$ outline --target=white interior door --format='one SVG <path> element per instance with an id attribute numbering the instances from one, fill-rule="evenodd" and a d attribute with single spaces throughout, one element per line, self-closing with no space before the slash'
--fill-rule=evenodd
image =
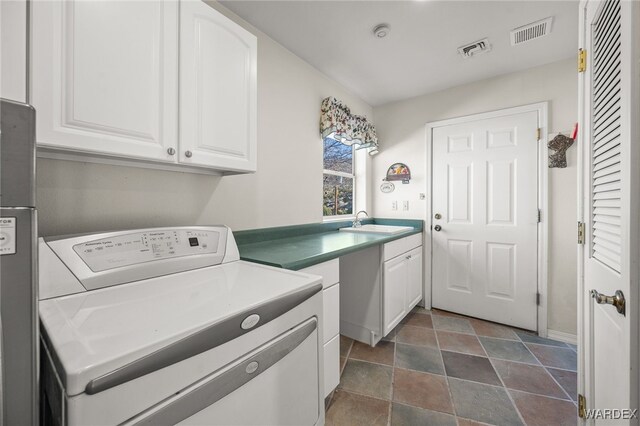
<path id="1" fill-rule="evenodd" d="M 638 225 L 638 162 L 637 133 L 634 147 L 633 121 L 637 121 L 637 69 L 635 83 L 630 78 L 633 68 L 631 59 L 632 21 L 634 14 L 637 28 L 639 11 L 635 2 L 611 1 L 586 1 L 581 8 L 581 44 L 587 53 L 587 67 L 581 79 L 581 167 L 583 200 L 581 207 L 585 228 L 584 246 L 580 248 L 582 262 L 583 280 L 580 286 L 581 324 L 583 362 L 580 366 L 581 381 L 580 389 L 584 394 L 587 409 L 638 409 L 636 397 L 637 387 L 637 315 L 633 304 L 628 301 L 637 299 Z M 619 299 L 607 299 L 603 296 L 615 296 L 618 291 L 627 301 L 624 311 L 610 304 Z M 621 417 L 594 421 L 598 424 L 629 424 L 629 420 Z"/>
<path id="2" fill-rule="evenodd" d="M 433 307 L 532 330 L 537 328 L 537 295 L 538 148 L 537 133 L 538 125 L 538 112 L 531 111 L 437 127 L 432 130 L 433 167 L 432 250 L 432 303 Z"/>

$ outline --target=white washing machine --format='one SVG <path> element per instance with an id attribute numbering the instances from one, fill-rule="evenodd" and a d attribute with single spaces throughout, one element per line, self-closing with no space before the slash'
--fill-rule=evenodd
<path id="1" fill-rule="evenodd" d="M 237 247 L 231 231 L 223 226 L 149 229 L 56 238 L 40 240 L 40 312 L 43 347 L 43 384 L 48 424 L 73 425 L 311 425 L 324 423 L 324 410 L 322 374 L 322 286 L 320 277 L 240 261 Z"/>

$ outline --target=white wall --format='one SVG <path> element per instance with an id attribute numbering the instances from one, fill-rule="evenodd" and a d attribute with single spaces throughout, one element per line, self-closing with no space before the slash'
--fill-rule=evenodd
<path id="1" fill-rule="evenodd" d="M 213 3 L 214 7 L 258 36 L 258 172 L 252 175 L 217 177 L 202 175 L 66 161 L 38 159 L 37 198 L 40 235 L 54 235 L 136 227 L 196 224 L 228 224 L 233 230 L 318 222 L 322 221 L 322 145 L 319 135 L 320 102 L 327 96 L 334 96 L 344 101 L 356 114 L 372 116 L 372 108 L 262 33 L 239 19 L 221 5 Z"/>
<path id="2" fill-rule="evenodd" d="M 373 159 L 372 173 L 373 213 L 376 217 L 399 217 L 425 219 L 426 201 L 419 199 L 420 193 L 426 193 L 427 178 L 425 174 L 425 124 L 429 122 L 549 100 L 549 133 L 569 132 L 577 120 L 577 75 L 575 58 L 566 60 L 515 73 L 497 77 L 374 108 L 374 120 L 381 144 L 380 154 Z M 550 205 L 549 230 L 548 308 L 548 329 L 575 334 L 577 326 L 576 317 L 576 256 L 577 178 L 576 147 L 572 146 L 568 152 L 568 167 L 564 169 L 549 169 L 549 201 Z M 388 167 L 395 162 L 406 162 L 410 168 L 413 178 L 409 185 L 396 184 L 396 190 L 389 194 L 382 194 L 378 189 Z M 402 211 L 402 200 L 409 200 L 409 211 Z M 398 200 L 399 211 L 392 211 L 391 205 L 393 200 Z"/>

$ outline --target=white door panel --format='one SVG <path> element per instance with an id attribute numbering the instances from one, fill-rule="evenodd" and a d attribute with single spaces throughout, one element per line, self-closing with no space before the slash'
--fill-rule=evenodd
<path id="1" fill-rule="evenodd" d="M 432 136 L 433 146 L 433 226 L 439 225 L 442 229 L 432 232 L 433 256 L 433 307 L 533 330 L 537 328 L 537 244 L 538 144 L 537 140 L 538 112 L 525 112 L 500 117 L 434 128 Z"/>
<path id="2" fill-rule="evenodd" d="M 30 101 L 38 111 L 37 131 L 39 146 L 132 158 L 149 159 L 173 162 L 175 158 L 166 149 L 177 147 L 178 33 L 178 9 L 176 1 L 119 2 L 99 1 L 52 1 L 32 3 L 31 90 Z"/>
<path id="3" fill-rule="evenodd" d="M 583 281 L 580 286 L 581 322 L 582 340 L 580 347 L 583 357 L 579 367 L 581 379 L 580 390 L 584 392 L 587 409 L 638 409 L 636 396 L 638 383 L 637 362 L 637 318 L 633 320 L 637 295 L 637 259 L 630 254 L 638 246 L 637 225 L 638 215 L 631 207 L 638 193 L 637 150 L 633 141 L 632 126 L 637 117 L 631 113 L 634 100 L 630 76 L 633 66 L 631 58 L 633 33 L 632 19 L 640 21 L 637 3 L 617 0 L 602 1 L 588 0 L 580 9 L 582 25 L 581 45 L 587 52 L 586 70 L 581 77 L 580 89 L 582 114 L 580 128 L 582 195 L 581 209 L 585 227 L 585 243 L 580 252 Z M 610 304 L 598 304 L 591 291 L 610 296 L 621 290 L 627 303 L 623 314 Z M 597 419 L 594 424 L 638 424 L 627 419 L 610 419 Z"/>

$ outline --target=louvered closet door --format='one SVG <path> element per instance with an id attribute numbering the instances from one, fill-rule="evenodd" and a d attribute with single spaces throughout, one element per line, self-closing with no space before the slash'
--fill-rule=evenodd
<path id="1" fill-rule="evenodd" d="M 592 235 L 591 248 L 593 257 L 616 272 L 620 272 L 621 254 L 621 91 L 621 55 L 620 6 L 619 1 L 612 1 L 606 5 L 603 15 L 594 28 L 592 91 L 592 144 L 591 148 L 592 162 L 591 172 L 592 176 Z"/>
<path id="2" fill-rule="evenodd" d="M 626 52 L 630 42 L 630 25 L 629 2 L 611 0 L 607 1 L 589 1 L 582 13 L 585 20 L 583 46 L 587 52 L 587 68 L 583 76 L 584 111 L 581 126 L 583 137 L 580 142 L 583 146 L 582 167 L 586 239 L 583 251 L 584 270 L 583 313 L 585 363 L 580 369 L 585 373 L 584 389 L 588 408 L 628 408 L 636 403 L 630 402 L 631 375 L 636 373 L 631 371 L 631 327 L 629 319 L 630 309 L 636 309 L 630 299 L 630 167 L 640 167 L 629 163 L 630 144 L 629 81 L 630 62 Z M 592 289 L 604 295 L 613 295 L 621 289 L 629 304 L 626 316 L 618 313 L 613 305 L 599 304 L 589 295 Z M 625 424 L 624 420 L 615 420 L 610 424 Z"/>

